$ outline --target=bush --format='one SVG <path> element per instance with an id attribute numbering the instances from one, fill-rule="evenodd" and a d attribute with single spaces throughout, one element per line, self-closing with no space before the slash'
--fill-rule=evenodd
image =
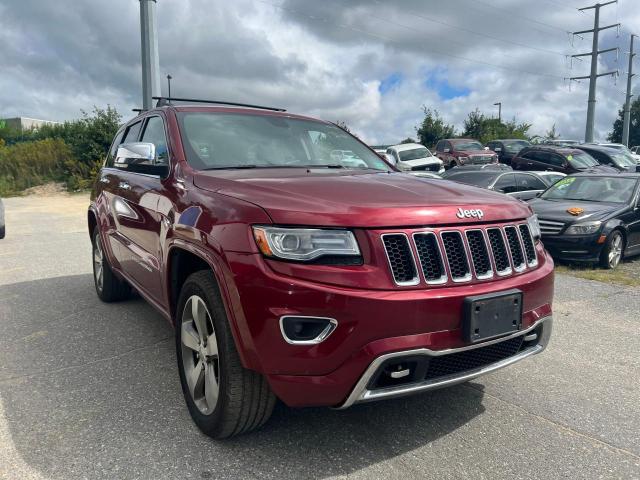
<path id="1" fill-rule="evenodd" d="M 0 150 L 5 142 L 5 154 L 0 153 L 0 195 L 15 194 L 28 187 L 51 181 L 62 181 L 66 183 L 67 189 L 75 191 L 89 188 L 99 169 L 119 126 L 121 117 L 115 109 L 109 106 L 105 109 L 94 108 L 91 114 L 83 111 L 80 119 L 55 125 L 46 125 L 34 130 L 24 131 L 11 130 L 7 128 L 0 129 Z M 44 173 L 46 161 L 36 154 L 39 149 L 56 148 L 59 155 L 53 162 L 59 162 L 53 167 L 51 162 L 47 165 L 52 168 Z M 12 159 L 7 161 L 6 171 L 3 165 L 2 156 Z M 54 140 L 56 143 L 41 143 Z"/>
<path id="2" fill-rule="evenodd" d="M 65 165 L 73 164 L 73 156 L 70 148 L 62 139 L 49 139 L 27 142 L 6 146 L 0 146 L 0 196 L 15 195 L 27 188 L 51 181 L 65 181 L 65 171 L 69 168 Z"/>

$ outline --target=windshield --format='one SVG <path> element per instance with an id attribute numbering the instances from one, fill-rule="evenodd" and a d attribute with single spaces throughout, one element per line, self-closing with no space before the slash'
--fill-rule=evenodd
<path id="1" fill-rule="evenodd" d="M 427 148 L 416 148 L 411 150 L 397 151 L 401 161 L 408 161 L 418 159 L 426 158 L 432 156 L 430 152 Z"/>
<path id="2" fill-rule="evenodd" d="M 521 149 L 526 148 L 524 147 L 530 146 L 530 142 L 522 140 L 524 141 L 503 142 L 505 150 L 509 153 L 519 153 Z"/>
<path id="3" fill-rule="evenodd" d="M 184 147 L 188 163 L 196 169 L 259 168 L 270 168 L 287 167 L 294 168 L 315 167 L 390 170 L 387 164 L 374 153 L 342 129 L 332 125 L 319 122 L 268 115 L 254 115 L 214 112 L 210 113 L 180 112 L 178 115 Z"/>
<path id="4" fill-rule="evenodd" d="M 482 150 L 485 148 L 478 142 L 474 141 L 471 141 L 467 142 L 455 142 L 453 145 L 455 150 Z"/>
<path id="5" fill-rule="evenodd" d="M 580 153 L 573 153 L 565 156 L 569 162 L 573 167 L 578 169 L 583 168 L 593 167 L 599 165 L 597 161 L 587 153 L 582 152 Z"/>
<path id="6" fill-rule="evenodd" d="M 629 203 L 633 195 L 637 180 L 633 178 L 607 177 L 598 176 L 600 177 L 567 177 L 557 182 L 543 193 L 540 198 L 548 200 L 574 200 L 598 202 Z"/>
<path id="7" fill-rule="evenodd" d="M 623 167 L 634 167 L 637 165 L 636 160 L 632 157 L 630 153 L 622 152 L 611 155 L 617 165 Z"/>

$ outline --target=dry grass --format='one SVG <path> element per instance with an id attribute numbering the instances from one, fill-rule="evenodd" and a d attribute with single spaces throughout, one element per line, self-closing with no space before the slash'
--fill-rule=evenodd
<path id="1" fill-rule="evenodd" d="M 633 262 L 629 262 L 622 264 L 615 270 L 607 270 L 591 266 L 565 265 L 556 265 L 556 272 L 570 275 L 581 278 L 598 281 L 606 283 L 611 283 L 630 286 L 640 286 L 640 259 Z"/>

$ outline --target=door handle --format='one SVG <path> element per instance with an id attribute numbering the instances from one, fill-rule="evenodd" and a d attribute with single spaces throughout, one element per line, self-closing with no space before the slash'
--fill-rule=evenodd
<path id="1" fill-rule="evenodd" d="M 129 184 L 126 182 L 120 182 L 119 184 L 119 188 L 126 190 L 130 190 L 131 188 L 130 184 Z"/>

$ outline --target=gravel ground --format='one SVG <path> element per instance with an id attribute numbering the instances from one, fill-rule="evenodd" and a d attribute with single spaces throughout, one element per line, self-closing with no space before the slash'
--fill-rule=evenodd
<path id="1" fill-rule="evenodd" d="M 57 195 L 6 199 L 7 237 L 0 244 L 0 479 L 151 478 L 259 478 L 263 479 L 394 478 L 640 478 L 640 360 L 638 356 L 638 312 L 640 308 L 640 290 L 561 275 L 557 276 L 554 333 L 550 347 L 542 354 L 468 384 L 402 399 L 356 406 L 343 412 L 326 409 L 291 410 L 279 404 L 270 422 L 260 431 L 224 442 L 213 441 L 199 433 L 189 417 L 181 396 L 174 353 L 172 328 L 140 298 L 109 306 L 98 301 L 92 286 L 89 242 L 85 224 L 86 196 Z"/>

